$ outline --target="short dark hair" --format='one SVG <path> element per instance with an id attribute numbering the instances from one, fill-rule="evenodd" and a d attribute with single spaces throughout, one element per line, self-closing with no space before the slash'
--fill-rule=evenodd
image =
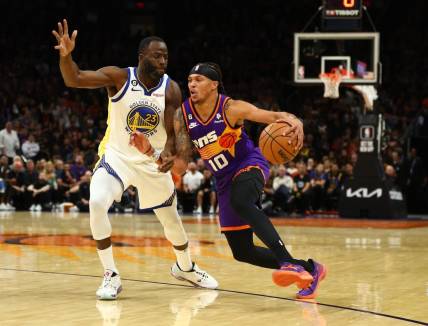
<path id="1" fill-rule="evenodd" d="M 144 51 L 150 44 L 150 43 L 155 41 L 157 42 L 161 42 L 165 43 L 165 41 L 161 38 L 157 36 L 150 36 L 141 40 L 139 44 L 138 51 L 140 53 Z"/>

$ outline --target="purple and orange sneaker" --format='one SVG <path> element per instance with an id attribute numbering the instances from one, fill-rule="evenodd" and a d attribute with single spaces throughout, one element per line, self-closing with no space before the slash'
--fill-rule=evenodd
<path id="1" fill-rule="evenodd" d="M 311 299 L 315 298 L 317 294 L 316 292 L 318 288 L 321 281 L 326 277 L 327 271 L 326 267 L 323 265 L 314 261 L 313 260 L 314 266 L 314 270 L 311 274 L 313 278 L 313 282 L 306 288 L 304 288 L 297 293 L 296 297 L 299 299 Z"/>
<path id="2" fill-rule="evenodd" d="M 313 280 L 312 275 L 308 272 L 301 266 L 296 264 L 286 263 L 281 265 L 280 269 L 275 270 L 272 274 L 272 278 L 274 283 L 279 286 L 285 287 L 290 285 L 296 283 L 297 287 L 301 289 L 305 289 L 310 285 Z"/>

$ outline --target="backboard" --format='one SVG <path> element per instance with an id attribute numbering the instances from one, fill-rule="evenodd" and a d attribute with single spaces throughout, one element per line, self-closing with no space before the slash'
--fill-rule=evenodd
<path id="1" fill-rule="evenodd" d="M 379 59 L 379 33 L 372 32 L 358 33 L 294 33 L 293 81 L 298 84 L 321 84 L 320 74 L 333 72 L 338 70 L 343 75 L 342 83 L 353 84 L 368 84 L 368 85 L 381 83 L 381 65 Z"/>

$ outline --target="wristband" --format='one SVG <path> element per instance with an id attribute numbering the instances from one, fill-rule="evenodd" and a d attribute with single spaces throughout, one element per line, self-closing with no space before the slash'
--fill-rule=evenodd
<path id="1" fill-rule="evenodd" d="M 149 156 L 150 158 L 153 154 L 155 150 L 154 149 L 151 144 L 150 147 L 146 152 L 145 152 L 142 154 Z"/>

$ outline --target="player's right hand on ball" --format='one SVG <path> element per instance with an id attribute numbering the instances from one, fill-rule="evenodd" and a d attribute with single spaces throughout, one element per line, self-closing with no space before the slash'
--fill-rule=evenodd
<path id="1" fill-rule="evenodd" d="M 58 22 L 58 31 L 53 30 L 52 33 L 56 39 L 58 43 L 59 44 L 55 46 L 55 49 L 59 50 L 60 57 L 64 57 L 68 55 L 72 52 L 75 47 L 75 42 L 77 35 L 77 29 L 72 32 L 71 38 L 70 38 L 68 30 L 68 24 L 66 19 L 63 19 L 63 22 Z"/>
<path id="2" fill-rule="evenodd" d="M 284 137 L 285 135 L 289 133 L 294 133 L 297 138 L 296 148 L 294 149 L 299 150 L 302 148 L 303 144 L 304 134 L 303 125 L 302 121 L 295 116 L 295 115 L 287 113 L 285 113 L 284 111 L 285 115 L 283 118 L 277 120 L 276 122 L 279 123 L 284 122 L 290 125 L 291 126 L 289 130 L 285 131 Z"/>

